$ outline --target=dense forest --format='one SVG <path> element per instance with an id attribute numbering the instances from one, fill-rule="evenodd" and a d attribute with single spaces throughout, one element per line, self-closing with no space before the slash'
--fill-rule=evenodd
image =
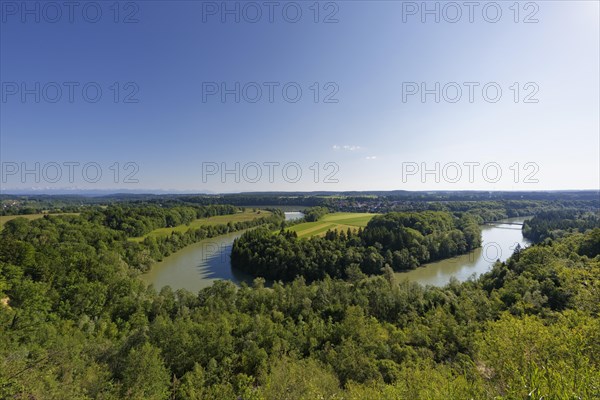
<path id="1" fill-rule="evenodd" d="M 317 221 L 322 217 L 328 213 L 329 211 L 326 207 L 316 206 L 318 207 L 313 207 L 309 208 L 304 211 L 304 220 L 307 222 L 312 222 Z"/>
<path id="2" fill-rule="evenodd" d="M 76 225 L 97 226 L 108 229 L 98 231 L 98 236 L 110 234 L 111 240 L 105 243 L 115 248 L 130 268 L 143 272 L 147 271 L 153 263 L 188 245 L 205 239 L 260 226 L 270 229 L 281 226 L 284 220 L 283 212 L 274 209 L 268 215 L 248 221 L 231 222 L 226 224 L 208 225 L 188 229 L 182 232 L 176 231 L 161 237 L 148 236 L 139 241 L 127 240 L 146 233 L 157 228 L 167 228 L 188 224 L 195 219 L 221 215 L 231 215 L 244 210 L 230 205 L 219 206 L 171 207 L 160 207 L 153 205 L 137 204 L 124 206 L 112 205 L 108 207 L 89 207 L 79 215 L 46 215 L 34 223 L 35 228 L 22 240 L 28 244 L 38 240 L 38 235 L 49 235 L 48 229 L 54 230 L 53 226 L 71 223 Z M 23 218 L 17 218 L 8 222 L 4 227 L 3 234 L 18 234 L 27 230 L 31 223 Z M 71 233 L 76 238 L 80 235 L 74 227 Z M 67 239 L 76 243 L 69 235 Z"/>
<path id="3" fill-rule="evenodd" d="M 219 215 L 232 215 L 244 210 L 230 205 L 186 206 L 160 207 L 155 205 L 143 205 L 111 206 L 84 213 L 86 219 L 99 223 L 106 227 L 122 232 L 129 238 L 143 235 L 157 228 L 168 228 L 189 224 L 196 219 L 211 217 Z M 226 224 L 201 226 L 197 228 L 190 228 L 183 232 L 172 231 L 170 235 L 161 237 L 147 236 L 140 243 L 128 242 L 125 247 L 126 259 L 129 265 L 143 272 L 148 270 L 153 263 L 190 244 L 221 235 L 260 226 L 270 229 L 281 225 L 285 219 L 282 212 L 278 210 L 272 210 L 272 214 L 267 216 L 248 221 L 231 222 Z"/>
<path id="4" fill-rule="evenodd" d="M 394 252 L 416 239 L 442 257 L 450 246 L 434 246 L 442 236 L 467 247 L 467 229 L 476 217 L 466 211 L 460 217 L 444 212 L 386 214 L 375 219 L 361 232 L 331 233 L 317 242 L 351 255 L 354 249 L 366 248 L 384 271 L 349 268 L 337 278 L 326 275 L 309 283 L 304 277 L 266 287 L 263 279 L 257 278 L 252 286 L 221 281 L 197 293 L 165 287 L 158 292 L 141 282 L 135 260 L 148 249 L 147 244 L 131 242 L 124 224 L 112 224 L 105 213 L 97 209 L 77 215 L 49 216 L 35 220 L 17 219 L 7 222 L 0 235 L 0 399 L 331 399 L 591 399 L 600 397 L 600 226 L 581 232 L 575 229 L 525 249 L 519 249 L 505 263 L 497 262 L 490 272 L 477 279 L 438 288 L 394 280 Z M 291 236 L 271 233 L 282 217 L 274 214 L 253 232 L 269 232 L 271 237 L 290 243 L 301 243 Z M 477 245 L 478 231 L 471 231 L 471 245 Z M 315 252 L 329 249 L 314 246 Z"/>
<path id="5" fill-rule="evenodd" d="M 531 219 L 524 222 L 523 231 L 523 235 L 534 242 L 538 242 L 547 239 L 554 239 L 573 232 L 584 232 L 600 225 L 600 214 L 597 212 L 588 212 L 577 210 L 562 210 L 558 211 L 548 211 L 540 212 Z"/>
<path id="6" fill-rule="evenodd" d="M 175 227 L 184 224 L 188 224 L 196 219 L 216 216 L 233 214 L 240 210 L 231 205 L 187 206 L 163 207 L 155 205 L 112 205 L 105 208 L 101 208 L 94 212 L 89 218 L 94 219 L 98 218 L 102 224 L 110 228 L 122 231 L 129 237 L 141 236 L 157 228 Z"/>
<path id="7" fill-rule="evenodd" d="M 48 212 L 75 212 L 86 210 L 89 206 L 132 205 L 156 205 L 162 207 L 224 205 L 232 205 L 238 207 L 261 207 L 265 208 L 284 207 L 300 208 L 309 207 L 326 207 L 329 211 L 370 212 L 385 213 L 389 212 L 434 210 L 454 212 L 472 210 L 488 221 L 502 218 L 532 215 L 540 211 L 573 209 L 595 211 L 600 207 L 600 199 L 598 191 L 530 192 L 491 192 L 439 191 L 416 192 L 394 191 L 360 192 L 317 192 L 305 193 L 301 192 L 224 194 L 220 195 L 193 194 L 172 194 L 166 195 L 144 194 L 76 195 L 16 195 L 0 194 L 0 215 L 12 215 Z"/>
<path id="8" fill-rule="evenodd" d="M 386 266 L 396 271 L 412 269 L 426 262 L 450 257 L 470 251 L 481 245 L 480 230 L 476 219 L 465 213 L 460 217 L 444 212 L 426 211 L 418 213 L 390 213 L 374 217 L 363 230 L 350 230 L 346 232 L 328 231 L 323 238 L 316 236 L 309 239 L 300 239 L 292 232 L 282 230 L 279 234 L 274 234 L 266 229 L 259 229 L 247 232 L 234 242 L 231 257 L 233 267 L 266 279 L 289 281 L 301 276 L 310 282 L 316 279 L 322 279 L 327 275 L 333 278 L 345 278 L 356 273 L 373 274 L 381 274 Z"/>

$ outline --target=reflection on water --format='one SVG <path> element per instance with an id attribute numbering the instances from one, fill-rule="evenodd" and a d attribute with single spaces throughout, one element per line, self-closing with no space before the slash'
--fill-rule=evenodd
<path id="1" fill-rule="evenodd" d="M 482 226 L 482 237 L 483 243 L 481 247 L 468 254 L 428 264 L 407 272 L 396 273 L 397 280 L 403 280 L 416 281 L 425 285 L 442 286 L 449 282 L 452 275 L 460 281 L 464 281 L 473 276 L 479 275 L 488 271 L 496 260 L 504 261 L 512 255 L 518 243 L 522 248 L 527 246 L 531 243 L 522 236 L 520 225 L 503 224 L 502 222 L 521 223 L 527 218 L 519 217 L 500 221 L 496 224 Z"/>
<path id="2" fill-rule="evenodd" d="M 232 269 L 230 261 L 231 250 L 234 239 L 241 236 L 243 232 L 235 232 L 199 242 L 182 249 L 154 265 L 149 272 L 140 276 L 146 283 L 155 285 L 156 290 L 168 285 L 175 290 L 183 288 L 194 292 L 211 285 L 215 280 L 222 279 L 230 280 L 237 284 L 244 282 L 251 284 L 253 277 L 240 271 Z M 461 282 L 472 276 L 487 272 L 497 259 L 504 261 L 511 256 L 517 244 L 526 247 L 530 243 L 521 235 L 521 227 L 517 225 L 502 224 L 501 222 L 523 223 L 524 218 L 511 218 L 492 225 L 482 226 L 483 246 L 468 254 L 428 264 L 408 272 L 396 273 L 396 277 L 402 280 L 416 281 L 426 285 L 443 286 L 454 276 Z M 303 213 L 285 213 L 288 220 L 301 218 Z"/>
<path id="3" fill-rule="evenodd" d="M 146 283 L 153 284 L 157 290 L 168 285 L 175 290 L 183 288 L 194 292 L 211 285 L 215 280 L 222 279 L 230 280 L 236 283 L 246 282 L 251 283 L 253 278 L 249 275 L 231 268 L 230 258 L 231 250 L 234 239 L 240 236 L 244 232 L 236 232 L 204 240 L 186 247 L 167 257 L 162 261 L 152 266 L 149 272 L 140 276 Z"/>
<path id="4" fill-rule="evenodd" d="M 295 212 L 285 212 L 285 220 L 287 221 L 291 221 L 299 219 L 303 217 L 304 217 L 304 213 L 297 211 L 293 211 Z"/>
<path id="5" fill-rule="evenodd" d="M 167 257 L 162 261 L 153 265 L 149 272 L 141 276 L 142 280 L 148 284 L 153 284 L 157 290 L 168 285 L 174 290 L 183 288 L 195 292 L 210 285 L 216 280 L 223 279 L 232 281 L 237 284 L 244 282 L 251 284 L 253 280 L 252 276 L 231 267 L 230 256 L 233 242 L 237 237 L 241 236 L 243 232 L 232 233 L 201 241 L 186 247 Z M 304 217 L 303 212 L 285 212 L 285 220 L 294 220 Z"/>

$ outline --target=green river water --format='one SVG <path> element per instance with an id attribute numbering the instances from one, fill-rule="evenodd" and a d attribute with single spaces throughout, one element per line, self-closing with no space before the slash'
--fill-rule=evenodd
<path id="1" fill-rule="evenodd" d="M 252 276 L 233 269 L 230 262 L 231 248 L 234 240 L 244 232 L 236 232 L 202 241 L 184 248 L 155 264 L 149 272 L 140 276 L 144 281 L 158 289 L 168 285 L 174 290 L 182 288 L 195 292 L 212 284 L 216 279 L 227 279 L 239 284 L 244 281 L 252 283 Z M 406 279 L 419 282 L 425 285 L 441 286 L 449 282 L 452 276 L 461 281 L 488 271 L 496 259 L 505 260 L 512 254 L 517 243 L 524 247 L 530 244 L 522 235 L 520 226 L 503 224 L 502 222 L 523 223 L 524 217 L 504 220 L 491 225 L 482 226 L 482 247 L 468 254 L 428 264 L 408 272 L 396 273 L 398 281 Z M 302 217 L 302 213 L 289 213 L 288 219 Z"/>

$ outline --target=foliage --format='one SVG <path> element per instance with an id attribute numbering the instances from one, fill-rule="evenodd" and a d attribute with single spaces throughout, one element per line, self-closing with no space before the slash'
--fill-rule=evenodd
<path id="1" fill-rule="evenodd" d="M 536 215 L 531 219 L 524 222 L 523 231 L 523 235 L 536 243 L 545 239 L 554 239 L 563 236 L 567 233 L 572 232 L 585 232 L 586 230 L 596 228 L 600 223 L 600 215 L 596 212 L 583 212 L 579 210 L 562 210 L 558 211 L 548 211 L 542 212 Z"/>
<path id="2" fill-rule="evenodd" d="M 297 276 L 301 276 L 310 281 L 328 276 L 338 278 L 348 278 L 349 270 L 357 268 L 365 274 L 379 274 L 387 264 L 394 270 L 412 269 L 426 262 L 462 254 L 480 246 L 480 230 L 474 218 L 466 214 L 459 218 L 444 212 L 427 211 L 419 213 L 391 213 L 373 217 L 364 230 L 360 229 L 356 231 L 349 228 L 347 232 L 329 231 L 322 237 L 312 237 L 308 240 L 298 239 L 295 232 L 284 231 L 275 236 L 266 230 L 256 230 L 246 233 L 234 242 L 232 250 L 232 265 L 256 276 L 287 281 L 292 280 Z"/>
<path id="3" fill-rule="evenodd" d="M 306 210 L 305 210 L 304 214 L 305 214 L 304 218 L 306 222 L 313 222 L 317 221 L 330 211 L 325 207 L 313 207 Z"/>
<path id="4" fill-rule="evenodd" d="M 164 288 L 158 293 L 143 286 L 131 261 L 151 247 L 130 242 L 125 231 L 108 227 L 102 214 L 91 212 L 76 216 L 46 217 L 32 221 L 14 219 L 0 234 L 0 295 L 8 301 L 0 304 L 0 398 L 15 399 L 264 399 L 512 399 L 516 398 L 589 399 L 600 396 L 600 255 L 598 251 L 600 228 L 527 247 L 477 280 L 435 288 L 407 282 L 395 283 L 386 268 L 384 275 L 366 276 L 355 250 L 363 248 L 372 263 L 385 263 L 385 253 L 406 243 L 404 236 L 450 235 L 456 229 L 464 234 L 469 220 L 442 213 L 388 215 L 373 222 L 369 246 L 362 234 L 340 234 L 314 241 L 313 250 L 330 265 L 339 258 L 348 258 L 347 280 L 324 277 L 309 283 L 303 278 L 266 287 L 259 278 L 252 287 L 220 281 L 197 293 Z M 283 246 L 272 248 L 274 253 L 310 242 L 279 235 L 270 235 Z"/>

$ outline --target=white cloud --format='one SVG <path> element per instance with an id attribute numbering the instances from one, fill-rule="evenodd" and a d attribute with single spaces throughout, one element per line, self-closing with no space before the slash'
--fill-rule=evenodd
<path id="1" fill-rule="evenodd" d="M 333 150 L 338 151 L 338 150 L 349 151 L 356 151 L 361 149 L 361 146 L 355 145 L 345 145 L 341 146 L 336 144 L 332 146 Z"/>
<path id="2" fill-rule="evenodd" d="M 364 158 L 367 160 L 373 160 L 377 159 L 377 156 L 368 156 Z"/>

